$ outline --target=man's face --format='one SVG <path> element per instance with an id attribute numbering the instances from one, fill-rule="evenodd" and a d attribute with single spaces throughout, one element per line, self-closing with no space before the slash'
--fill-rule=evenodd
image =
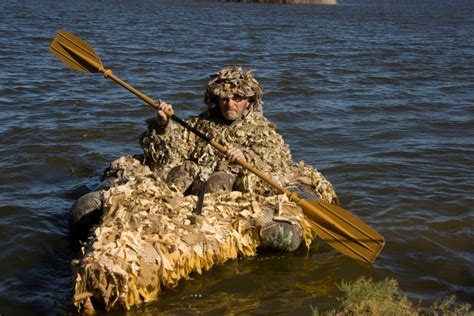
<path id="1" fill-rule="evenodd" d="M 249 103 L 247 98 L 240 97 L 236 97 L 230 98 L 220 98 L 218 103 L 220 111 L 222 115 L 226 120 L 233 121 L 242 117 Z"/>

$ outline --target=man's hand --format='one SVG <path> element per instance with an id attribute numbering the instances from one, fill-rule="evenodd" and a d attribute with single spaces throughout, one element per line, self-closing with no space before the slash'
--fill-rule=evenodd
<path id="1" fill-rule="evenodd" d="M 226 158 L 232 163 L 235 163 L 237 160 L 246 161 L 245 157 L 241 150 L 238 148 L 233 147 L 228 150 Z"/>
<path id="2" fill-rule="evenodd" d="M 174 114 L 173 109 L 172 104 L 168 104 L 160 100 L 156 103 L 158 103 L 157 108 L 157 125 L 160 126 L 166 126 L 169 122 L 169 117 L 166 113 Z"/>

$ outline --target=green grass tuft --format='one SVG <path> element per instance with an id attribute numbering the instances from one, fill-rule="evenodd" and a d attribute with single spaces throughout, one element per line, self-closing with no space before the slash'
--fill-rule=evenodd
<path id="1" fill-rule="evenodd" d="M 474 312 L 469 304 L 464 304 L 460 305 L 456 304 L 454 295 L 440 302 L 436 302 L 426 309 L 419 306 L 414 306 L 406 296 L 402 294 L 397 281 L 394 279 L 386 279 L 377 283 L 364 277 L 362 277 L 353 282 L 342 282 L 339 288 L 343 294 L 338 299 L 341 303 L 340 307 L 321 314 L 316 307 L 310 306 L 311 310 L 313 316 L 325 315 L 329 316 L 352 315 L 383 315 L 392 316 L 433 315 L 462 316 L 467 315 L 474 316 Z"/>

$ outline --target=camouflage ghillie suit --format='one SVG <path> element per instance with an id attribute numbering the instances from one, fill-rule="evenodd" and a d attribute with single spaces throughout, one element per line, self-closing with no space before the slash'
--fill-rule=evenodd
<path id="1" fill-rule="evenodd" d="M 329 203 L 336 203 L 337 197 L 333 187 L 329 181 L 312 166 L 308 166 L 301 162 L 297 164 L 293 162 L 289 148 L 277 131 L 274 125 L 262 115 L 261 88 L 251 75 L 239 69 L 232 68 L 221 71 L 209 84 L 204 98 L 209 108 L 197 117 L 191 118 L 187 122 L 192 126 L 228 148 L 233 147 L 240 148 L 249 163 L 272 177 L 283 186 L 297 189 Z M 233 189 L 245 192 L 251 192 L 266 196 L 280 194 L 254 174 L 235 164 L 230 164 L 217 150 L 194 134 L 179 125 L 171 123 L 165 128 L 158 126 L 154 118 L 147 121 L 149 130 L 143 134 L 140 140 L 145 156 L 145 162 L 153 169 L 167 177 L 171 169 L 186 163 L 186 171 L 189 178 L 207 180 L 215 171 L 222 171 L 234 175 L 236 179 L 233 185 Z M 256 95 L 244 116 L 228 125 L 220 114 L 216 106 L 215 96 L 222 97 L 229 97 L 236 94 L 241 96 Z M 190 181 L 181 177 L 177 183 L 170 183 L 176 190 L 183 191 L 189 187 Z"/>

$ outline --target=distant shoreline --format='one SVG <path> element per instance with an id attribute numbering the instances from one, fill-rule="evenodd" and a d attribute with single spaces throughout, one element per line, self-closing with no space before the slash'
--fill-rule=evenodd
<path id="1" fill-rule="evenodd" d="M 220 1 L 229 2 L 235 2 L 254 3 L 268 3 L 289 4 L 337 4 L 337 0 L 222 0 Z"/>

